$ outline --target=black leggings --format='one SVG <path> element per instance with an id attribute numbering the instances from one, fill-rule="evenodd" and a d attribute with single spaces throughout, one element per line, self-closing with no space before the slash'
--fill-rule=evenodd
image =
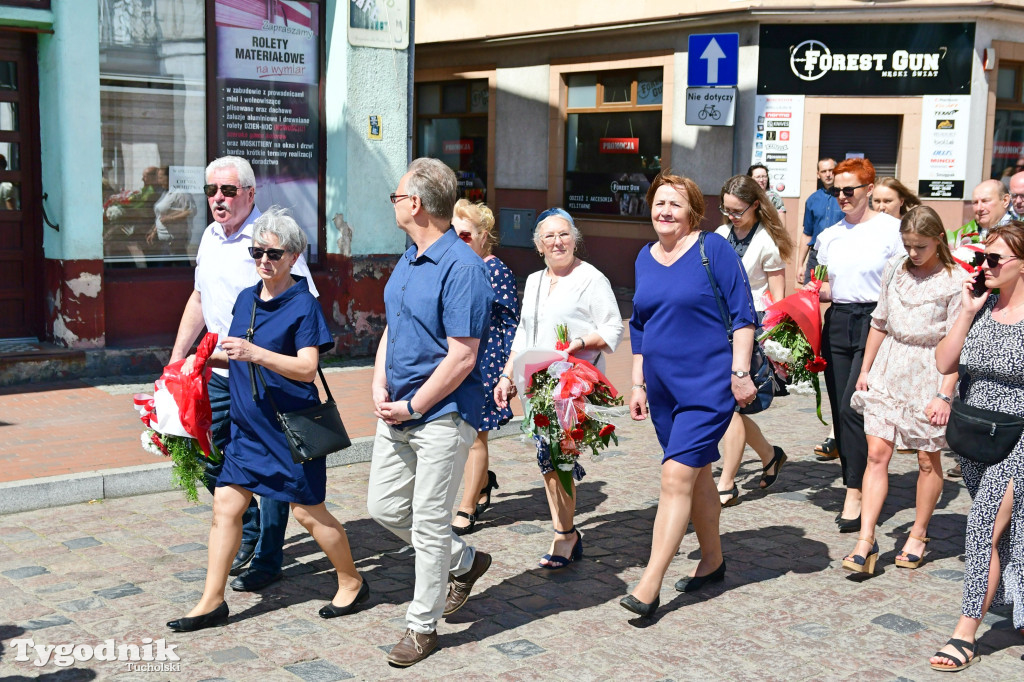
<path id="1" fill-rule="evenodd" d="M 863 416 L 852 409 L 850 404 L 861 369 L 865 345 L 870 325 L 870 318 L 877 303 L 840 303 L 832 305 L 826 313 L 823 331 L 822 353 L 828 364 L 825 370 L 825 379 L 842 467 L 844 485 L 849 488 L 860 488 L 867 461 L 867 448 Z"/>

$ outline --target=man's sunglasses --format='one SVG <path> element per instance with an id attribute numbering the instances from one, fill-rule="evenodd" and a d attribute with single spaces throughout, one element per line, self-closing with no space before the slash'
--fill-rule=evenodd
<path id="1" fill-rule="evenodd" d="M 215 184 L 206 184 L 203 189 L 206 196 L 211 198 L 215 196 L 219 189 L 225 198 L 235 197 L 240 189 L 245 189 L 245 187 L 239 187 L 234 185 L 226 184 L 219 186 Z"/>
<path id="2" fill-rule="evenodd" d="M 266 249 L 258 247 L 248 247 L 248 250 L 252 258 L 257 261 L 261 260 L 265 254 L 271 261 L 279 261 L 286 252 L 282 249 L 276 249 L 274 248 Z"/>
<path id="3" fill-rule="evenodd" d="M 984 260 L 990 268 L 996 268 L 1000 266 L 1001 262 L 1016 259 L 1016 256 L 1006 256 L 996 253 L 985 253 L 983 257 Z"/>
<path id="4" fill-rule="evenodd" d="M 842 193 L 845 197 L 849 198 L 853 197 L 855 190 L 861 188 L 868 186 L 868 184 L 860 184 L 862 185 L 841 188 L 834 186 L 826 190 L 832 197 L 838 197 Z"/>

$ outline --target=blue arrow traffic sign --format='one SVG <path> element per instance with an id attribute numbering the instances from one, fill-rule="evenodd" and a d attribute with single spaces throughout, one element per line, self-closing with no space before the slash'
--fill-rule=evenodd
<path id="1" fill-rule="evenodd" d="M 687 85 L 691 87 L 724 86 L 738 86 L 738 63 L 739 41 L 738 33 L 726 33 L 724 34 L 690 34 L 688 41 L 688 76 Z"/>

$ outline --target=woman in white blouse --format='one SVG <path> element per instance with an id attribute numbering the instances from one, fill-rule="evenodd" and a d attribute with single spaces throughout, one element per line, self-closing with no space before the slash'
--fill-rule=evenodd
<path id="1" fill-rule="evenodd" d="M 567 324 L 571 341 L 567 350 L 571 355 L 590 362 L 603 371 L 604 363 L 603 353 L 614 351 L 623 336 L 623 325 L 617 303 L 607 278 L 595 268 L 574 255 L 582 238 L 570 215 L 560 208 L 552 208 L 540 214 L 534 234 L 534 244 L 547 267 L 528 276 L 524 293 L 520 323 L 513 341 L 508 362 L 494 390 L 495 403 L 502 409 L 517 392 L 511 380 L 513 361 L 517 354 L 529 348 L 554 348 L 557 340 L 556 325 Z M 582 557 L 582 537 L 574 527 L 575 483 L 586 474 L 577 461 L 573 473 L 573 495 L 567 494 L 554 470 L 547 445 L 537 440 L 538 457 L 554 526 L 554 536 L 549 552 L 539 563 L 542 568 L 559 569 Z"/>
<path id="2" fill-rule="evenodd" d="M 868 159 L 846 159 L 836 167 L 834 184 L 829 191 L 838 201 L 845 218 L 818 236 L 818 263 L 828 267 L 828 278 L 819 291 L 820 301 L 832 303 L 825 316 L 822 338 L 822 354 L 826 361 L 825 378 L 842 466 L 843 482 L 847 489 L 842 512 L 835 518 L 840 532 L 858 532 L 861 525 L 861 488 L 868 455 L 863 416 L 850 406 L 861 369 L 871 316 L 878 302 L 883 269 L 890 258 L 904 252 L 899 220 L 890 215 L 871 210 L 871 197 L 876 170 Z"/>
<path id="3" fill-rule="evenodd" d="M 719 211 L 724 215 L 724 223 L 715 231 L 727 239 L 740 257 L 748 276 L 759 324 L 767 307 L 764 297 L 767 291 L 773 301 L 780 301 L 785 295 L 785 267 L 793 252 L 793 242 L 778 213 L 758 182 L 749 176 L 738 175 L 728 179 L 721 190 Z M 762 472 L 759 487 L 765 489 L 774 484 L 787 457 L 781 448 L 771 445 L 751 418 L 736 411 L 733 415 L 731 423 L 722 441 L 722 470 L 717 486 L 722 507 L 737 504 L 739 492 L 735 480 L 745 446 L 749 444 L 762 461 Z"/>

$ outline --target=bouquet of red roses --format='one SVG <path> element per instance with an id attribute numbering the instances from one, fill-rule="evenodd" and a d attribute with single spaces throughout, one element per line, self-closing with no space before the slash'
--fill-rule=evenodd
<path id="1" fill-rule="evenodd" d="M 141 436 L 142 447 L 151 454 L 169 457 L 173 461 L 172 472 L 175 485 L 183 490 L 190 501 L 198 502 L 198 485 L 205 485 L 205 460 L 218 464 L 223 457 L 211 439 L 212 415 L 207 388 L 210 371 L 205 364 L 216 346 L 218 335 L 207 332 L 197 350 L 192 372 L 188 374 L 181 373 L 184 360 L 169 364 L 154 385 L 155 395 L 139 394 L 134 395 L 134 405 L 146 427 Z"/>
<path id="2" fill-rule="evenodd" d="M 817 415 L 824 425 L 821 409 L 821 394 L 818 373 L 825 369 L 826 361 L 820 356 L 822 327 L 820 314 L 819 291 L 823 281 L 827 278 L 827 268 L 819 264 L 812 273 L 813 288 L 800 290 L 769 306 L 762 324 L 763 332 L 758 340 L 762 343 L 765 354 L 782 377 L 791 381 L 787 389 L 795 393 L 815 394 Z"/>
<path id="3" fill-rule="evenodd" d="M 615 426 L 608 420 L 618 412 L 611 408 L 623 402 L 608 379 L 590 363 L 572 356 L 564 350 L 569 344 L 567 326 L 558 324 L 556 350 L 530 349 L 517 356 L 513 363 L 515 380 L 521 394 L 527 397 L 523 428 L 527 434 L 547 444 L 555 471 L 566 491 L 572 496 L 572 472 L 581 452 L 588 448 L 595 456 L 612 442 L 618 444 Z"/>

